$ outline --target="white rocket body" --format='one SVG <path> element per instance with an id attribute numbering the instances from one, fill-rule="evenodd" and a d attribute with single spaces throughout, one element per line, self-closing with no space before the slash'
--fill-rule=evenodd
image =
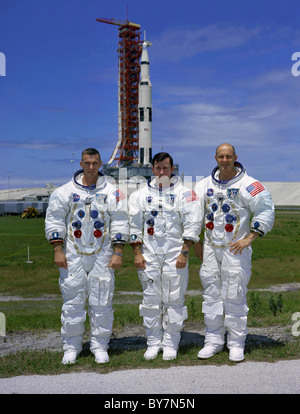
<path id="1" fill-rule="evenodd" d="M 143 45 L 143 49 L 141 59 L 141 78 L 139 86 L 139 158 L 138 162 L 142 165 L 151 165 L 152 157 L 152 87 L 150 79 L 149 65 L 149 58 L 147 48 L 151 46 L 151 42 L 144 40 Z"/>

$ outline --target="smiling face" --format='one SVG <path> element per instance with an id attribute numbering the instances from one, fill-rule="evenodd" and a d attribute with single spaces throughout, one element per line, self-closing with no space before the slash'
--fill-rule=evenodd
<path id="1" fill-rule="evenodd" d="M 227 180 L 233 178 L 236 174 L 235 167 L 234 169 L 234 164 L 237 159 L 237 156 L 233 147 L 229 144 L 221 144 L 217 149 L 215 157 L 216 160 L 220 171 L 220 179 L 224 180 L 227 179 Z"/>

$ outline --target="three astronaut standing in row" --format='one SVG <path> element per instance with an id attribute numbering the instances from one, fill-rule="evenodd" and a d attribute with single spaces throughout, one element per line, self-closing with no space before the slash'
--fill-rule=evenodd
<path id="1" fill-rule="evenodd" d="M 46 215 L 46 237 L 54 247 L 54 262 L 60 269 L 60 287 L 63 298 L 62 314 L 63 364 L 74 363 L 82 347 L 87 300 L 91 328 L 90 349 L 98 363 L 109 362 L 108 347 L 113 325 L 113 314 L 114 270 L 122 265 L 123 246 L 128 242 L 132 245 L 135 265 L 143 288 L 143 300 L 139 310 L 146 330 L 147 348 L 144 356 L 147 360 L 156 358 L 159 352 L 163 350 L 163 360 L 176 359 L 182 329 L 187 316 L 187 309 L 184 305 L 185 294 L 188 284 L 188 256 L 191 245 L 202 262 L 200 276 L 203 288 L 203 311 L 206 330 L 204 347 L 198 352 L 198 358 L 207 359 L 223 349 L 226 329 L 228 331 L 227 342 L 230 360 L 240 363 L 244 358 L 244 349 L 247 332 L 247 287 L 251 274 L 251 243 L 271 230 L 274 222 L 274 206 L 269 192 L 260 182 L 247 174 L 242 164 L 238 162 L 234 147 L 229 144 L 222 144 L 217 148 L 215 157 L 217 164 L 211 175 L 198 182 L 193 191 L 184 186 L 179 178 L 173 175 L 174 167 L 172 157 L 166 153 L 157 153 L 152 160 L 154 177 L 143 187 L 131 194 L 128 201 L 121 191 L 108 182 L 106 176 L 99 171 L 102 164 L 99 152 L 91 147 L 83 151 L 80 164 L 82 169 L 76 172 L 72 180 L 52 193 Z M 198 241 L 201 229 L 205 227 L 204 244 Z"/>

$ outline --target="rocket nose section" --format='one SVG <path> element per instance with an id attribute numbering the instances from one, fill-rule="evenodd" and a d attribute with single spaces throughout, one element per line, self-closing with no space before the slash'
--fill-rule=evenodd
<path id="1" fill-rule="evenodd" d="M 144 40 L 142 47 L 143 48 L 141 58 L 141 62 L 145 62 L 149 63 L 148 48 L 148 47 L 152 46 L 152 42 L 151 42 Z"/>
<path id="2" fill-rule="evenodd" d="M 149 57 L 147 49 L 144 49 L 142 52 L 141 59 L 141 63 L 145 62 L 148 63 L 149 63 Z"/>

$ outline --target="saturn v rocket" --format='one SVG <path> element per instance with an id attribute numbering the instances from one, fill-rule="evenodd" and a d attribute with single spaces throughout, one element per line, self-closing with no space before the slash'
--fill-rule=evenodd
<path id="1" fill-rule="evenodd" d="M 144 41 L 142 47 L 143 48 L 141 58 L 141 77 L 139 87 L 139 157 L 138 162 L 142 165 L 151 165 L 152 157 L 152 87 L 150 79 L 150 75 L 149 66 L 150 66 L 148 52 L 147 48 L 153 44 L 146 40 L 146 36 L 144 33 Z"/>

